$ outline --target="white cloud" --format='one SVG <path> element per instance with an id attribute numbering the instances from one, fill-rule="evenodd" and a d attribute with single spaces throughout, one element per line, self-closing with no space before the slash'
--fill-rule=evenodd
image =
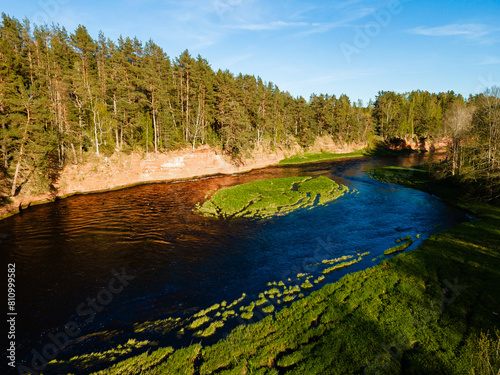
<path id="1" fill-rule="evenodd" d="M 493 31 L 488 26 L 481 24 L 452 24 L 448 25 L 434 27 L 430 27 L 420 26 L 406 31 L 412 34 L 430 36 L 462 36 L 471 39 L 479 38 L 489 34 Z"/>
<path id="2" fill-rule="evenodd" d="M 315 23 L 311 24 L 312 28 L 309 30 L 305 31 L 296 36 L 302 37 L 307 36 L 315 34 L 325 33 L 333 29 L 339 28 L 350 27 L 355 27 L 354 22 L 364 18 L 374 13 L 378 9 L 368 7 L 365 7 L 346 12 L 342 16 L 338 21 L 323 23 Z"/>
<path id="3" fill-rule="evenodd" d="M 245 30 L 257 31 L 272 30 L 276 30 L 285 28 L 296 27 L 304 27 L 309 25 L 305 22 L 292 22 L 276 21 L 272 21 L 272 22 L 256 24 L 245 24 L 228 26 L 229 28 Z"/>

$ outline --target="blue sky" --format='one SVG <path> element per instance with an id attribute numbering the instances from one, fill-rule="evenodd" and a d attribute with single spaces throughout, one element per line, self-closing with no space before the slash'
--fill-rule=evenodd
<path id="1" fill-rule="evenodd" d="M 25 0 L 2 5 L 1 10 L 11 16 L 21 20 L 26 17 L 36 24 L 59 24 L 72 33 L 79 24 L 86 26 L 92 37 L 97 38 L 99 30 L 114 41 L 121 35 L 135 37 L 144 42 L 152 38 L 171 57 L 179 56 L 186 48 L 194 58 L 199 54 L 209 62 L 214 70 L 227 69 L 234 73 L 251 74 L 276 84 L 283 91 L 309 99 L 310 94 L 346 94 L 353 100 L 362 99 L 365 104 L 381 90 L 404 92 L 420 89 L 435 92 L 453 90 L 466 96 L 480 92 L 493 85 L 500 85 L 500 0 L 451 1 L 379 0 L 304 1 L 290 0 L 194 0 L 176 1 L 164 0 L 122 1 Z"/>

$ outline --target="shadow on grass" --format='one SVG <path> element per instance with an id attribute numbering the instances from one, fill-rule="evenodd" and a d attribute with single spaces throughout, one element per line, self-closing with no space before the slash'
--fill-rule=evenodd
<path id="1" fill-rule="evenodd" d="M 370 149 L 365 151 L 365 154 L 371 156 L 395 156 L 411 154 L 416 153 L 426 152 L 426 149 L 415 150 L 410 147 L 403 139 L 397 138 L 393 138 L 386 140 L 377 142 L 374 147 Z"/>

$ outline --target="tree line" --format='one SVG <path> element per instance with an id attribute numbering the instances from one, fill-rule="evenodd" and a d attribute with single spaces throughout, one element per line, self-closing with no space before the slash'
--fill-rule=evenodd
<path id="1" fill-rule="evenodd" d="M 421 90 L 408 93 L 380 92 L 374 101 L 364 105 L 361 101 L 353 102 L 345 95 L 312 95 L 308 100 L 280 90 L 277 86 L 252 75 L 234 74 L 226 70 L 214 71 L 202 56 L 192 57 L 186 49 L 179 57 L 171 58 L 152 40 L 142 44 L 137 38 L 121 37 L 115 42 L 100 33 L 95 41 L 81 24 L 72 34 L 58 25 L 31 26 L 27 20 L 21 21 L 3 14 L 0 29 L 0 123 L 2 196 L 15 196 L 27 181 L 37 181 L 42 190 L 50 186 L 55 172 L 68 163 L 81 164 L 91 154 L 108 156 L 115 152 L 131 152 L 156 153 L 183 147 L 207 144 L 237 159 L 260 147 L 267 149 L 286 148 L 298 143 L 302 146 L 312 145 L 317 137 L 327 136 L 344 143 L 363 143 L 375 137 L 414 139 L 452 134 L 454 111 L 458 108 L 474 108 L 467 134 L 460 132 L 456 147 L 457 153 L 465 153 L 465 140 L 471 141 L 470 132 L 480 131 L 481 147 L 466 151 L 482 158 L 488 156 L 486 164 L 480 166 L 491 172 L 498 169 L 497 155 L 498 119 L 491 119 L 492 109 L 498 108 L 498 93 L 487 93 L 466 99 L 452 92 L 433 94 Z M 456 168 L 460 174 L 465 171 L 463 160 L 469 159 L 462 154 L 456 161 Z M 491 130 L 485 132 L 488 120 Z"/>

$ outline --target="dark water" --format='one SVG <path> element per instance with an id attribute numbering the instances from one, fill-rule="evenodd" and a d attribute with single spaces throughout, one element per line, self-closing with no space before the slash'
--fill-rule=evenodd
<path id="1" fill-rule="evenodd" d="M 420 238 L 410 249 L 414 248 L 432 233 L 455 225 L 467 219 L 466 215 L 429 194 L 371 180 L 365 174 L 364 169 L 384 165 L 414 165 L 420 161 L 412 156 L 401 158 L 359 158 L 300 166 L 273 167 L 238 176 L 226 176 L 186 182 L 148 185 L 114 192 L 74 197 L 46 205 L 34 207 L 24 213 L 0 222 L 0 242 L 2 264 L 16 263 L 16 325 L 17 361 L 33 359 L 32 348 L 40 352 L 48 341 L 48 333 L 64 332 L 64 324 L 76 321 L 82 328 L 81 335 L 106 329 L 131 330 L 132 323 L 196 311 L 223 300 L 232 301 L 244 293 L 253 298 L 266 289 L 267 282 L 291 279 L 300 272 L 321 273 L 308 265 L 327 259 L 369 251 L 370 255 L 351 268 L 350 272 L 375 265 L 372 259 L 394 244 L 395 239 L 420 233 Z M 211 190 L 256 180 L 293 176 L 312 176 L 325 175 L 360 192 L 346 195 L 330 204 L 309 210 L 302 210 L 266 221 L 205 219 L 192 213 L 193 206 Z M 90 301 L 99 296 L 106 302 L 90 324 L 82 324 Z M 114 271 L 132 275 L 121 291 L 111 294 L 103 290 L 109 290 Z M 335 281 L 342 273 L 328 274 L 327 282 Z"/>

